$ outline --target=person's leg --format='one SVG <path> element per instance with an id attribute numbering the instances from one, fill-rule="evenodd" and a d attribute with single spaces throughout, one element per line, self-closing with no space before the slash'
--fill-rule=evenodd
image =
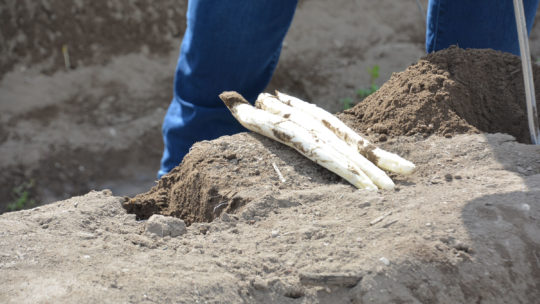
<path id="1" fill-rule="evenodd" d="M 452 45 L 457 45 L 462 48 L 488 48 L 511 53 L 519 56 L 519 46 L 512 0 L 430 0 L 428 6 L 426 41 L 426 49 L 428 53 L 446 48 Z M 529 34 L 532 27 L 538 5 L 539 0 L 523 0 Z"/>
<path id="2" fill-rule="evenodd" d="M 245 130 L 231 115 L 217 95 L 227 90 L 236 90 L 252 103 L 257 96 L 267 85 L 272 75 L 278 60 L 283 40 L 292 20 L 297 2 L 296 0 L 229 0 L 225 1 L 191 0 L 188 2 L 187 27 L 182 43 L 174 81 L 174 95 L 164 120 L 163 126 L 164 150 L 158 177 L 162 176 L 179 164 L 192 145 L 197 141 L 214 139 L 220 136 L 234 134 Z"/>

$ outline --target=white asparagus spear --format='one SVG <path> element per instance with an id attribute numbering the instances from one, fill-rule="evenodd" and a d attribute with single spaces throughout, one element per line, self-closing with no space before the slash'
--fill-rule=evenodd
<path id="1" fill-rule="evenodd" d="M 280 101 L 288 105 L 299 109 L 316 119 L 319 119 L 323 124 L 340 138 L 357 149 L 359 153 L 363 155 L 369 160 L 374 163 L 379 167 L 386 170 L 402 174 L 411 174 L 415 167 L 413 163 L 393 153 L 386 151 L 375 146 L 355 132 L 336 117 L 330 113 L 319 107 L 283 93 L 276 91 L 277 96 Z"/>
<path id="2" fill-rule="evenodd" d="M 258 108 L 290 120 L 317 134 L 319 139 L 323 140 L 325 145 L 332 146 L 342 157 L 351 161 L 371 179 L 379 188 L 386 189 L 392 189 L 396 186 L 391 179 L 387 176 L 385 172 L 380 169 L 362 155 L 358 153 L 357 149 L 350 146 L 333 132 L 324 126 L 320 121 L 315 119 L 311 116 L 295 108 L 285 104 L 278 100 L 275 96 L 265 93 L 259 95 L 255 105 Z"/>
<path id="3" fill-rule="evenodd" d="M 377 186 L 360 170 L 352 163 L 338 154 L 331 146 L 325 145 L 311 132 L 299 125 L 289 120 L 256 108 L 252 106 L 239 94 L 235 92 L 224 92 L 218 96 L 222 99 L 233 115 L 242 125 L 248 129 L 287 145 L 293 148 L 306 157 L 320 165 L 337 174 L 358 188 L 363 188 L 372 190 L 376 190 Z"/>

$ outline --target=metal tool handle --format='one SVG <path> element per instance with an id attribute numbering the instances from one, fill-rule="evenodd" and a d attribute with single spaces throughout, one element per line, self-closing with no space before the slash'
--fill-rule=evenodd
<path id="1" fill-rule="evenodd" d="M 528 122 L 532 144 L 538 145 L 540 143 L 538 117 L 536 105 L 535 91 L 532 72 L 532 67 L 530 57 L 530 53 L 528 41 L 528 34 L 527 30 L 523 4 L 522 0 L 513 0 L 517 28 L 520 50 L 524 81 L 528 116 Z"/>

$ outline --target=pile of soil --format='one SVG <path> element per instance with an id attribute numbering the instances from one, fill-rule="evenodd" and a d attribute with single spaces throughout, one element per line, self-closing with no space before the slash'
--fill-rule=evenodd
<path id="1" fill-rule="evenodd" d="M 461 49 L 456 46 L 445 50 L 429 54 L 402 72 L 396 73 L 376 92 L 354 107 L 341 114 L 340 118 L 346 121 L 361 132 L 373 132 L 392 136 L 417 134 L 450 136 L 461 133 L 507 133 L 516 137 L 519 142 L 530 143 L 521 62 L 518 56 L 487 49 Z M 540 68 L 534 66 L 534 75 L 536 91 L 540 88 Z"/>
<path id="2" fill-rule="evenodd" d="M 315 183 L 319 185 L 338 183 L 342 178 L 315 164 L 290 148 L 260 135 L 252 133 L 242 133 L 234 136 L 225 136 L 213 141 L 205 141 L 195 144 L 181 164 L 159 180 L 157 185 L 147 192 L 138 195 L 123 204 L 128 213 L 135 213 L 139 219 L 146 219 L 155 213 L 182 218 L 188 226 L 195 222 L 210 222 L 223 213 L 234 213 L 249 202 L 267 195 L 271 196 L 283 189 L 299 190 L 313 187 L 307 185 Z M 285 184 L 281 183 L 273 166 L 288 176 L 289 181 Z"/>
<path id="3" fill-rule="evenodd" d="M 403 72 L 395 74 L 380 90 L 353 108 L 338 116 L 357 131 L 364 133 L 372 131 L 379 134 L 388 135 L 439 134 L 447 137 L 460 133 L 507 133 L 526 143 L 529 138 L 520 61 L 516 56 L 490 50 L 465 50 L 454 47 L 429 55 Z M 180 165 L 165 176 L 148 192 L 136 196 L 123 204 L 129 213 L 134 213 L 141 219 L 145 219 L 156 213 L 179 217 L 185 220 L 188 225 L 194 222 L 210 222 L 224 212 L 231 213 L 267 192 L 277 191 L 281 188 L 300 189 L 303 182 L 318 182 L 323 184 L 334 183 L 341 180 L 338 176 L 318 166 L 287 147 L 255 134 L 242 134 L 242 139 L 235 140 L 233 146 L 227 138 L 196 144 Z M 272 163 L 291 172 L 301 170 L 305 171 L 294 177 L 295 183 L 280 184 Z M 408 151 L 398 151 L 403 156 L 407 157 Z"/>

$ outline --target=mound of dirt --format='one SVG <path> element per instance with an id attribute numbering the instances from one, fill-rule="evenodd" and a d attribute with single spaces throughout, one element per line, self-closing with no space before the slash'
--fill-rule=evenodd
<path id="1" fill-rule="evenodd" d="M 380 90 L 353 108 L 338 116 L 357 131 L 370 133 L 369 127 L 375 133 L 391 135 L 434 134 L 450 136 L 460 133 L 509 133 L 525 143 L 529 138 L 520 61 L 516 56 L 490 50 L 465 50 L 454 47 L 429 55 L 403 72 L 395 74 Z M 124 204 L 128 212 L 137 214 L 138 218 L 145 219 L 156 213 L 179 217 L 185 220 L 188 225 L 194 222 L 209 222 L 224 212 L 231 213 L 254 199 L 285 187 L 298 190 L 303 182 L 317 180 L 324 184 L 340 181 L 339 177 L 316 165 L 287 147 L 255 134 L 241 134 L 241 138 L 231 141 L 225 138 L 215 141 L 196 144 L 180 165 L 160 180 L 149 192 L 138 195 Z M 293 173 L 294 183 L 280 184 L 272 163 L 286 170 L 289 176 Z M 404 157 L 409 151 L 399 151 Z"/>
<path id="2" fill-rule="evenodd" d="M 225 136 L 213 141 L 205 141 L 195 144 L 181 164 L 159 180 L 157 185 L 146 193 L 140 194 L 125 202 L 124 206 L 129 213 L 135 213 L 139 219 L 145 219 L 156 213 L 182 218 L 188 226 L 194 222 L 210 222 L 223 213 L 234 213 L 237 209 L 258 198 L 274 194 L 283 189 L 298 189 L 309 188 L 308 184 L 333 184 L 341 180 L 338 176 L 315 164 L 288 147 L 259 135 L 250 133 L 241 133 L 233 137 Z M 281 183 L 273 165 L 290 179 L 286 184 Z"/>
<path id="3" fill-rule="evenodd" d="M 511 54 L 487 49 L 461 49 L 456 46 L 445 50 L 427 55 L 404 71 L 393 75 L 379 90 L 351 109 L 345 111 L 340 117 L 362 132 L 372 132 L 389 135 L 410 135 L 420 133 L 427 135 L 435 134 L 449 136 L 461 133 L 505 133 L 513 135 L 519 142 L 530 143 L 521 64 L 520 58 Z M 540 89 L 540 68 L 534 67 L 535 87 Z"/>

